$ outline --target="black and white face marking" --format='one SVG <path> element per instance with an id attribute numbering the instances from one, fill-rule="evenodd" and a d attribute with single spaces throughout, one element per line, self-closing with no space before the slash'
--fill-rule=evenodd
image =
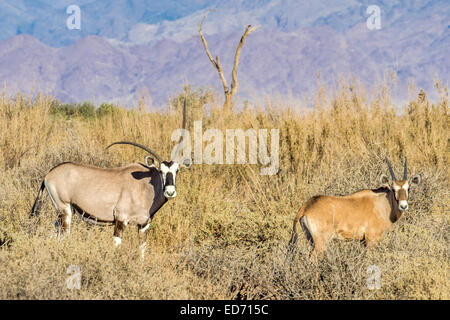
<path id="1" fill-rule="evenodd" d="M 169 161 L 163 161 L 162 163 L 161 161 L 160 169 L 163 177 L 164 189 L 164 196 L 169 199 L 175 198 L 176 196 L 176 176 L 179 169 L 179 164 L 176 162 L 172 161 L 168 162 Z"/>
<path id="2" fill-rule="evenodd" d="M 407 202 L 409 194 L 409 184 L 407 180 L 402 180 L 404 181 L 393 181 L 393 188 L 396 200 L 398 201 L 399 210 L 404 211 L 408 210 L 408 202 Z"/>

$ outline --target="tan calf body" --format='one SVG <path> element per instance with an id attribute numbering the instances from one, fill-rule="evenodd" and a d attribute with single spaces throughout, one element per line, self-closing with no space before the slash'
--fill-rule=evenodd
<path id="1" fill-rule="evenodd" d="M 323 195 L 315 196 L 308 200 L 300 209 L 294 220 L 290 248 L 297 244 L 297 224 L 300 223 L 304 232 L 314 247 L 312 257 L 320 257 L 326 251 L 329 241 L 334 238 L 360 240 L 365 242 L 368 247 L 373 247 L 402 215 L 408 208 L 407 202 L 410 184 L 420 184 L 420 176 L 413 176 L 409 182 L 406 178 L 406 159 L 405 161 L 405 171 L 403 180 L 396 180 L 394 174 L 391 184 L 386 175 L 382 175 L 382 182 L 384 186 L 373 190 L 363 190 L 344 196 L 331 196 Z M 389 170 L 393 173 L 388 161 Z"/>

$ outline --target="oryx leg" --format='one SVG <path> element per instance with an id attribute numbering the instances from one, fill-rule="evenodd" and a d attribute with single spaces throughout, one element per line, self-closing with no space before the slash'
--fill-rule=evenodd
<path id="1" fill-rule="evenodd" d="M 325 251 L 326 251 L 327 247 L 328 240 L 327 240 L 322 236 L 318 236 L 314 238 L 314 247 L 310 257 L 313 260 L 318 260 L 322 258 Z"/>
<path id="2" fill-rule="evenodd" d="M 66 235 L 70 234 L 70 230 L 72 215 L 72 209 L 70 204 L 65 204 L 60 207 L 58 215 L 57 224 L 58 224 L 62 234 Z"/>
<path id="3" fill-rule="evenodd" d="M 116 220 L 115 224 L 114 233 L 114 246 L 117 247 L 121 245 L 122 241 L 122 235 L 126 225 L 127 225 L 127 222 Z"/>
<path id="4" fill-rule="evenodd" d="M 139 242 L 139 246 L 141 257 L 143 260 L 145 258 L 145 254 L 147 243 L 148 231 L 150 224 L 150 220 L 147 224 L 143 225 L 138 225 L 138 232 Z"/>
<path id="5" fill-rule="evenodd" d="M 62 234 L 65 235 L 70 234 L 70 228 L 72 216 L 72 208 L 70 204 L 65 202 L 61 200 L 55 188 L 49 183 L 45 181 L 45 186 L 50 198 L 52 203 L 56 209 L 58 213 L 58 217 L 55 223 L 55 226 L 58 230 L 58 235 Z"/>
<path id="6" fill-rule="evenodd" d="M 319 225 L 311 218 L 307 216 L 303 216 L 300 222 L 307 239 L 311 244 L 313 249 L 310 255 L 310 260 L 316 260 L 321 258 L 326 250 L 329 241 L 331 237 L 329 233 L 320 230 Z"/>
<path id="7" fill-rule="evenodd" d="M 365 244 L 368 249 L 373 249 L 381 238 L 382 238 L 383 234 L 381 233 L 369 233 L 365 235 L 364 240 Z"/>

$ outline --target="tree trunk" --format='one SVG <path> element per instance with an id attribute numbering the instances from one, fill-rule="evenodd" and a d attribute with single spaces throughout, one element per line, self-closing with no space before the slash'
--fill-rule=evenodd
<path id="1" fill-rule="evenodd" d="M 229 113 L 233 111 L 233 107 L 232 102 L 233 97 L 231 93 L 225 93 L 225 101 L 223 107 L 224 113 Z"/>

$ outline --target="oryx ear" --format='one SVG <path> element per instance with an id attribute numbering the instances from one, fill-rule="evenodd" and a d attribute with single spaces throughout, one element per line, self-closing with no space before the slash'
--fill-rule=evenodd
<path id="1" fill-rule="evenodd" d="M 150 167 L 153 166 L 154 166 L 155 160 L 154 158 L 150 156 L 146 156 L 145 158 L 145 162 L 146 166 Z"/>
<path id="2" fill-rule="evenodd" d="M 413 185 L 419 185 L 421 181 L 420 175 L 416 175 L 418 174 L 414 175 L 410 178 L 410 183 Z"/>
<path id="3" fill-rule="evenodd" d="M 387 175 L 383 174 L 381 174 L 380 177 L 380 181 L 382 185 L 386 185 L 388 186 L 390 182 L 390 181 Z"/>
<path id="4" fill-rule="evenodd" d="M 190 158 L 184 158 L 182 162 L 182 166 L 186 168 L 190 168 L 192 164 L 192 159 Z"/>

